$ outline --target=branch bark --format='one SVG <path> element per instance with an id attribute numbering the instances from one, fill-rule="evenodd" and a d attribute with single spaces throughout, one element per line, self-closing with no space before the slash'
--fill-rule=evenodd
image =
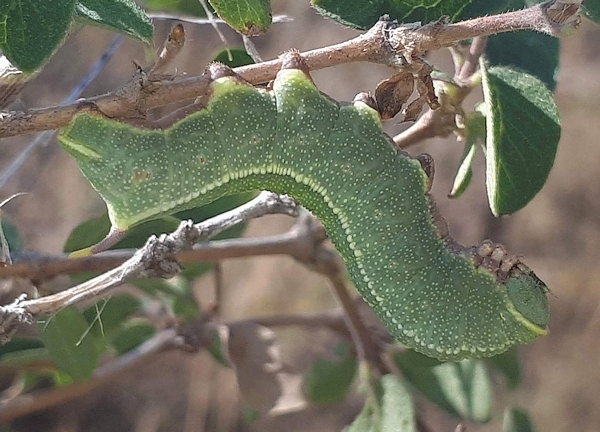
<path id="1" fill-rule="evenodd" d="M 424 25 L 413 25 L 401 26 L 388 21 L 379 21 L 368 32 L 346 42 L 301 53 L 310 70 L 315 70 L 350 62 L 369 62 L 385 64 L 397 68 L 410 67 L 413 60 L 421 58 L 425 52 L 453 45 L 465 39 L 518 30 L 532 30 L 558 36 L 566 29 L 572 28 L 578 24 L 577 14 L 581 0 L 551 0 L 523 10 L 473 19 L 454 24 L 435 23 Z M 8 137 L 36 131 L 54 129 L 66 126 L 77 113 L 96 109 L 111 118 L 144 118 L 149 109 L 173 103 L 196 99 L 207 94 L 210 82 L 208 76 L 166 78 L 162 76 L 148 76 L 141 70 L 130 82 L 118 91 L 64 105 L 45 108 L 16 111 L 0 112 L 0 137 Z M 252 84 L 264 83 L 273 79 L 282 64 L 276 59 L 267 62 L 236 68 L 235 72 Z"/>
<path id="2" fill-rule="evenodd" d="M 263 192 L 253 200 L 235 209 L 194 225 L 191 221 L 182 222 L 175 232 L 158 237 L 152 236 L 143 248 L 139 249 L 134 255 L 118 267 L 68 290 L 37 299 L 27 300 L 20 298 L 10 305 L 0 306 L 0 342 L 7 342 L 22 322 L 31 322 L 36 318 L 53 314 L 61 309 L 85 300 L 97 298 L 113 288 L 131 279 L 139 277 L 171 277 L 180 270 L 176 257 L 177 253 L 191 248 L 195 243 L 208 239 L 241 222 L 269 214 L 286 214 L 297 217 L 299 207 L 295 201 L 284 195 L 279 195 L 268 192 Z"/>

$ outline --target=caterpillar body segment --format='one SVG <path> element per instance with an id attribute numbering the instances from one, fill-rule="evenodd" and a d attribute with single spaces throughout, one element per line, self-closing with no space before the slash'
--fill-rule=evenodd
<path id="1" fill-rule="evenodd" d="M 545 285 L 519 260 L 498 249 L 464 248 L 449 237 L 428 193 L 433 169 L 423 168 L 426 158 L 419 160 L 396 150 L 382 130 L 378 112 L 362 100 L 341 107 L 316 89 L 297 53 L 288 53 L 270 91 L 254 89 L 222 66 L 212 67 L 212 93 L 207 108 L 189 116 L 164 131 L 147 131 L 85 113 L 76 117 L 60 136 L 63 146 L 76 158 L 82 171 L 107 204 L 114 230 L 123 231 L 145 220 L 206 204 L 221 196 L 259 188 L 291 195 L 318 217 L 341 256 L 356 287 L 398 341 L 426 355 L 451 360 L 495 355 L 518 343 L 526 343 L 547 332 L 548 308 Z"/>

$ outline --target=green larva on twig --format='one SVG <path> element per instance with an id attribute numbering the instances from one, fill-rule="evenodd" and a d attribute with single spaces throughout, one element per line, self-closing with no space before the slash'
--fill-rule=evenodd
<path id="1" fill-rule="evenodd" d="M 465 248 L 450 239 L 428 195 L 430 179 L 418 160 L 396 150 L 382 130 L 378 112 L 360 100 L 343 108 L 319 92 L 312 82 L 298 53 L 287 54 L 270 92 L 251 87 L 222 65 L 211 65 L 212 92 L 208 106 L 163 131 L 142 130 L 94 115 L 79 114 L 59 137 L 64 147 L 76 158 L 83 173 L 106 202 L 114 231 L 100 248 L 110 247 L 119 233 L 147 219 L 208 203 L 221 196 L 256 189 L 290 194 L 322 220 L 328 234 L 345 261 L 349 274 L 359 291 L 399 342 L 429 356 L 452 360 L 495 355 L 518 343 L 526 343 L 547 332 L 548 308 L 545 285 L 518 259 L 508 256 L 501 246 L 486 242 L 480 247 Z"/>

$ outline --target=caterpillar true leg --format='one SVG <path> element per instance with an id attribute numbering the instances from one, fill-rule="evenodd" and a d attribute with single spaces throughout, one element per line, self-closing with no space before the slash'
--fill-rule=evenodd
<path id="1" fill-rule="evenodd" d="M 426 153 L 422 153 L 416 156 L 416 157 L 427 176 L 428 182 L 426 193 L 430 191 L 433 184 L 435 172 L 435 167 L 434 160 L 432 156 Z"/>

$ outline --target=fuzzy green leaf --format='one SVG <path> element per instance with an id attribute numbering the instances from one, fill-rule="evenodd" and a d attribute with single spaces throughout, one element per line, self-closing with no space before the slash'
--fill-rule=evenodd
<path id="1" fill-rule="evenodd" d="M 476 144 L 485 140 L 486 133 L 485 124 L 485 117 L 480 113 L 476 111 L 466 114 L 465 119 L 466 131 L 466 140 L 461 162 L 457 170 L 451 191 L 448 196 L 450 198 L 457 198 L 461 196 L 470 184 L 472 177 L 472 165 L 475 159 L 476 152 L 477 148 Z"/>
<path id="2" fill-rule="evenodd" d="M 488 114 L 486 120 L 487 135 L 486 140 L 486 180 L 489 204 L 494 215 L 510 214 L 524 207 L 541 189 L 545 183 L 554 162 L 561 131 L 557 107 L 552 94 L 539 79 L 528 74 L 503 67 L 488 68 L 482 60 L 481 65 L 483 80 L 484 99 L 488 108 Z"/>
<path id="3" fill-rule="evenodd" d="M 412 351 L 408 351 L 395 356 L 396 363 L 408 381 L 428 399 L 443 409 L 458 417 L 476 422 L 486 422 L 490 420 L 493 409 L 493 388 L 484 361 L 467 360 L 457 363 L 451 362 L 439 364 L 433 362 L 428 358 Z"/>
<path id="4" fill-rule="evenodd" d="M 121 324 L 140 308 L 140 301 L 129 295 L 119 295 L 111 297 L 107 300 L 100 300 L 98 304 L 87 309 L 83 312 L 84 316 L 90 325 L 92 325 L 92 330 L 101 336 L 106 336 L 117 330 Z"/>
<path id="5" fill-rule="evenodd" d="M 336 356 L 336 360 L 317 359 L 312 363 L 309 370 L 305 376 L 304 381 L 305 395 L 313 402 L 320 404 L 329 404 L 337 402 L 343 399 L 349 391 L 357 371 L 357 363 L 354 355 L 348 345 L 340 345 L 337 350 Z"/>
<path id="6" fill-rule="evenodd" d="M 418 22 L 425 24 L 439 19 L 444 16 L 448 17 L 453 21 L 470 17 L 484 15 L 499 12 L 507 7 L 508 0 L 491 2 L 487 0 L 407 0 L 403 1 L 395 0 L 355 0 L 350 2 L 346 0 L 311 0 L 312 5 L 321 13 L 345 25 L 361 29 L 366 29 L 372 26 L 382 15 L 388 15 L 392 19 L 405 23 Z"/>
<path id="7" fill-rule="evenodd" d="M 147 11 L 171 12 L 190 15 L 198 17 L 206 17 L 206 14 L 202 6 L 198 0 L 149 0 L 144 4 Z"/>
<path id="8" fill-rule="evenodd" d="M 213 61 L 222 63 L 232 68 L 248 65 L 254 63 L 253 59 L 250 56 L 244 49 L 238 48 L 230 48 L 219 51 L 213 58 Z"/>
<path id="9" fill-rule="evenodd" d="M 133 37 L 150 44 L 153 40 L 153 27 L 151 22 L 142 9 L 137 6 L 132 0 L 78 0 L 75 9 L 75 18 L 81 20 L 85 23 L 104 27 L 110 30 Z"/>
<path id="10" fill-rule="evenodd" d="M 62 43 L 67 33 L 71 22 L 76 0 L 3 0 L 0 4 L 0 49 L 13 65 L 26 73 L 32 73 L 41 68 L 44 64 Z"/>
<path id="11" fill-rule="evenodd" d="M 89 325 L 86 319 L 73 307 L 69 307 L 62 310 L 49 319 L 47 323 L 40 323 L 40 337 L 54 362 L 65 373 L 75 380 L 86 380 L 91 378 L 99 359 L 93 333 L 87 333 Z"/>
<path id="12" fill-rule="evenodd" d="M 487 361 L 492 364 L 495 368 L 503 374 L 506 379 L 508 388 L 513 389 L 519 385 L 521 381 L 521 370 L 518 357 L 518 351 L 516 348 L 512 348 L 504 353 L 490 358 Z"/>
<path id="13" fill-rule="evenodd" d="M 369 398 L 365 404 L 364 408 L 351 425 L 345 428 L 343 432 L 416 432 L 416 417 L 411 393 L 407 387 L 398 376 L 390 374 L 383 376 L 376 384 L 378 398 Z"/>
<path id="14" fill-rule="evenodd" d="M 416 417 L 411 393 L 398 376 L 390 374 L 382 377 L 381 382 L 383 389 L 381 416 L 381 432 L 416 432 Z"/>
<path id="15" fill-rule="evenodd" d="M 536 432 L 529 418 L 528 414 L 525 410 L 515 409 L 507 409 L 504 414 L 503 425 L 503 432 Z"/>
<path id="16" fill-rule="evenodd" d="M 600 0 L 586 0 L 583 4 L 583 13 L 590 19 L 600 24 Z"/>
<path id="17" fill-rule="evenodd" d="M 254 36 L 262 34 L 266 32 L 272 23 L 271 0 L 209 0 L 210 3 L 220 17 L 228 23 L 233 28 L 243 34 L 250 36 Z"/>
<path id="18" fill-rule="evenodd" d="M 560 39 L 540 33 L 526 31 L 499 34 L 489 37 L 485 52 L 491 66 L 512 66 L 537 77 L 551 90 L 555 91 L 559 64 Z"/>
<path id="19" fill-rule="evenodd" d="M 132 350 L 151 337 L 156 333 L 156 329 L 149 323 L 145 321 L 134 320 L 127 323 L 117 332 L 114 335 L 111 339 L 111 344 L 116 350 L 119 355 L 120 355 Z"/>

